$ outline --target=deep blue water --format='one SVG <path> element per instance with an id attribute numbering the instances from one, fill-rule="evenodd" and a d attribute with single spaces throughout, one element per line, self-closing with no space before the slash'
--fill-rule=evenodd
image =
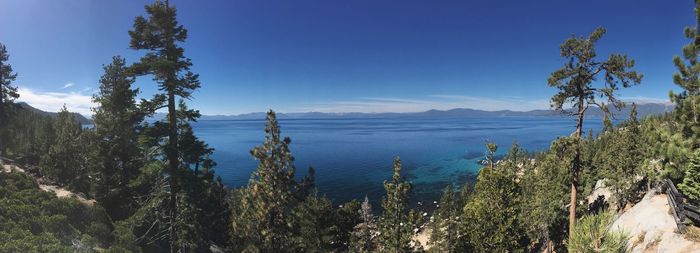
<path id="1" fill-rule="evenodd" d="M 289 136 L 292 140 L 291 149 L 296 159 L 297 175 L 304 175 L 310 165 L 316 169 L 316 181 L 319 192 L 330 198 L 336 203 L 342 203 L 354 198 L 361 199 L 366 195 L 375 203 L 384 194 L 383 181 L 391 178 L 394 156 L 400 156 L 403 163 L 403 173 L 413 185 L 412 202 L 437 200 L 442 189 L 449 184 L 460 184 L 473 181 L 480 167 L 479 161 L 483 159 L 486 140 L 498 143 L 500 153 L 506 152 L 514 141 L 529 151 L 546 150 L 556 137 L 572 134 L 576 123 L 572 118 L 554 117 L 473 117 L 469 118 L 433 119 L 426 118 L 366 119 L 280 119 L 283 136 Z M 253 147 L 263 142 L 265 120 L 247 120 L 209 121 L 205 120 L 194 123 L 196 134 L 215 149 L 214 158 L 217 163 L 216 172 L 229 187 L 245 186 L 257 164 L 249 152 Z M 595 132 L 601 128 L 601 121 L 597 119 L 588 119 L 584 127 Z"/>

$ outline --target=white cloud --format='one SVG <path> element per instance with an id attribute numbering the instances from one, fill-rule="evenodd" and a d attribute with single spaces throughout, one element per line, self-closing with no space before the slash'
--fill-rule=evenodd
<path id="1" fill-rule="evenodd" d="M 26 88 L 19 88 L 18 91 L 21 97 L 17 101 L 25 102 L 38 109 L 50 112 L 55 112 L 60 111 L 61 107 L 65 104 L 69 111 L 76 112 L 85 115 L 92 115 L 90 108 L 94 106 L 92 102 L 92 97 L 78 92 L 47 92 L 37 91 Z"/>
<path id="2" fill-rule="evenodd" d="M 64 89 L 71 87 L 75 85 L 75 83 L 71 82 L 67 83 L 61 88 Z"/>
<path id="3" fill-rule="evenodd" d="M 504 110 L 524 111 L 549 108 L 549 100 L 516 98 L 512 97 L 494 98 L 489 98 L 454 95 L 432 95 L 418 99 L 412 99 L 385 97 L 370 97 L 353 100 L 322 103 L 314 103 L 290 107 L 282 111 L 291 112 L 333 112 L 337 113 L 358 112 L 370 113 L 387 112 L 419 112 L 433 109 L 442 110 L 447 110 L 457 108 L 467 108 L 491 111 Z"/>

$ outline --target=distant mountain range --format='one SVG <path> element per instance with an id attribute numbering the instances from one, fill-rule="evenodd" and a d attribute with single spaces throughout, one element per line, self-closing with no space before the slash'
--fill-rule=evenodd
<path id="1" fill-rule="evenodd" d="M 52 117 L 55 117 L 59 114 L 56 112 L 47 112 L 36 108 L 24 102 L 19 102 L 15 104 L 21 109 L 28 110 L 35 113 Z M 78 113 L 71 113 L 76 120 L 81 124 L 83 125 L 92 124 L 92 121 L 84 116 Z"/>
<path id="2" fill-rule="evenodd" d="M 515 111 L 509 110 L 490 111 L 464 108 L 457 108 L 448 110 L 430 110 L 422 112 L 400 113 L 361 113 L 357 112 L 345 113 L 330 113 L 316 112 L 294 113 L 277 113 L 278 119 L 347 119 L 354 118 L 358 119 L 373 118 L 448 118 L 473 117 L 570 117 L 568 114 L 552 110 Z M 644 103 L 637 105 L 638 117 L 643 117 L 649 115 L 661 114 L 672 111 L 674 107 L 673 104 L 659 103 Z M 266 116 L 266 112 L 257 112 L 235 115 L 202 115 L 201 120 L 263 120 Z M 20 102 L 16 104 L 22 108 L 53 117 L 58 114 L 55 112 L 48 112 L 35 108 L 24 102 Z M 601 118 L 603 115 L 602 111 L 596 107 L 591 107 L 586 113 L 586 118 Z M 619 111 L 612 110 L 616 117 L 620 119 L 626 119 L 632 106 L 628 106 Z M 78 113 L 72 113 L 76 119 L 82 124 L 93 124 L 90 119 Z M 162 119 L 165 117 L 165 113 L 156 113 L 151 120 Z"/>
<path id="3" fill-rule="evenodd" d="M 566 113 L 550 110 L 513 111 L 509 110 L 490 111 L 462 108 L 447 110 L 430 110 L 422 112 L 402 113 L 329 113 L 317 112 L 295 113 L 277 113 L 278 119 L 331 119 L 354 118 L 444 118 L 467 117 L 509 117 L 518 116 L 541 117 L 569 117 Z M 643 117 L 649 115 L 661 114 L 672 111 L 674 107 L 672 104 L 656 103 L 644 103 L 637 105 L 638 117 Z M 261 112 L 236 115 L 202 115 L 201 120 L 258 120 L 265 119 L 267 113 Z M 586 118 L 603 118 L 603 113 L 599 108 L 595 107 L 591 107 L 586 113 Z M 616 118 L 624 119 L 628 117 L 631 107 L 629 104 L 628 106 L 619 111 L 611 109 Z M 153 118 L 163 118 L 165 114 L 158 114 Z"/>

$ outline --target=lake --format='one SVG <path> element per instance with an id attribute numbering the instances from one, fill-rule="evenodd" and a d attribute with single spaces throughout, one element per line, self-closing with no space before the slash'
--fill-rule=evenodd
<path id="1" fill-rule="evenodd" d="M 367 196 L 376 204 L 384 194 L 383 181 L 391 179 L 394 156 L 400 156 L 403 163 L 403 174 L 413 185 L 412 203 L 437 200 L 442 189 L 449 184 L 473 183 L 484 155 L 486 141 L 493 141 L 499 145 L 498 154 L 504 154 L 514 141 L 529 151 L 537 151 L 547 149 L 555 137 L 569 135 L 575 130 L 574 118 L 556 117 L 471 117 L 460 118 L 312 119 L 280 119 L 282 135 L 292 138 L 291 150 L 296 160 L 297 176 L 303 176 L 310 165 L 316 169 L 316 184 L 320 192 L 339 204 L 354 198 L 361 199 Z M 215 149 L 214 158 L 217 163 L 216 172 L 229 187 L 238 187 L 246 184 L 258 164 L 248 151 L 263 142 L 265 120 L 203 120 L 193 124 L 197 135 Z M 584 129 L 596 132 L 602 128 L 601 119 L 587 119 Z"/>

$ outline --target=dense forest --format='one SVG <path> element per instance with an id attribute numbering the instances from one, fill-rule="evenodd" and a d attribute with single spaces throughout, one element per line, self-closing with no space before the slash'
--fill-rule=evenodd
<path id="1" fill-rule="evenodd" d="M 93 127 L 84 128 L 66 107 L 56 115 L 47 115 L 17 103 L 18 93 L 7 47 L 0 45 L 0 161 L 25 168 L 23 172 L 10 170 L 0 173 L 0 252 L 427 252 L 626 252 L 627 234 L 604 231 L 613 214 L 633 205 L 664 179 L 670 179 L 689 200 L 700 200 L 700 48 L 700 26 L 684 29 L 689 42 L 673 60 L 678 72 L 669 77 L 683 92 L 669 94 L 675 108 L 671 113 L 638 118 L 634 104 L 627 104 L 615 96 L 622 89 L 643 83 L 642 74 L 635 71 L 635 61 L 622 53 L 601 57 L 594 50 L 607 31 L 603 28 L 594 29 L 589 35 L 566 38 L 560 48 L 563 66 L 553 71 L 545 82 L 559 93 L 550 99 L 553 108 L 572 115 L 578 124 L 571 135 L 553 140 L 549 149 L 532 154 L 514 143 L 504 157 L 496 159 L 497 145 L 485 144 L 484 166 L 479 173 L 475 184 L 446 185 L 437 209 L 426 217 L 410 207 L 412 184 L 403 177 L 401 158 L 395 157 L 392 177 L 383 182 L 386 194 L 375 207 L 368 198 L 335 204 L 315 188 L 313 168 L 303 177 L 297 177 L 290 137 L 284 137 L 274 111 L 268 111 L 262 142 L 249 153 L 259 163 L 245 187 L 229 189 L 215 173 L 216 162 L 210 158 L 214 150 L 196 136 L 191 123 L 200 118 L 200 112 L 186 106 L 193 93 L 202 86 L 182 45 L 189 33 L 176 19 L 176 8 L 161 0 L 145 6 L 145 15 L 135 17 L 128 46 L 143 57 L 129 61 L 117 55 L 104 66 L 98 92 L 93 97 Z M 605 112 L 604 129 L 596 135 L 584 129 L 586 111 L 594 106 Z M 582 201 L 601 180 L 615 193 L 609 202 L 589 204 Z M 159 91 L 150 99 L 136 99 L 141 92 L 132 84 L 140 77 L 150 78 Z M 40 183 L 61 186 L 92 201 L 58 197 L 40 189 Z M 632 107 L 626 120 L 614 125 L 612 119 L 617 108 Z M 415 234 L 428 228 L 431 232 L 427 248 L 416 241 Z M 146 120 L 157 112 L 165 112 L 167 116 L 155 122 Z M 700 3 L 696 2 L 696 13 L 700 23 Z"/>

